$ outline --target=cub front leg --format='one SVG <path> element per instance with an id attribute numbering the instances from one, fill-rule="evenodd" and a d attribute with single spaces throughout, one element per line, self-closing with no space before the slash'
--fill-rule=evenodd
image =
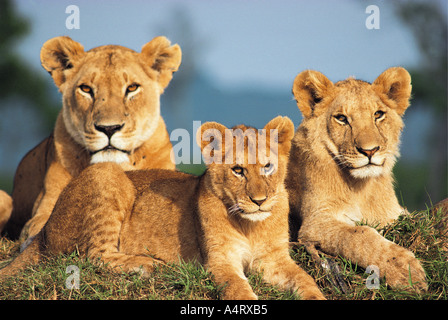
<path id="1" fill-rule="evenodd" d="M 353 226 L 333 219 L 323 223 L 308 224 L 305 220 L 299 233 L 299 238 L 316 243 L 320 248 L 323 251 L 333 255 L 340 255 L 347 258 L 364 268 L 370 265 L 378 266 L 381 277 L 385 276 L 387 283 L 393 287 L 409 288 L 412 280 L 412 287 L 418 291 L 427 289 L 425 272 L 420 263 L 410 251 L 386 239 L 371 227 L 365 226 Z"/>
<path id="2" fill-rule="evenodd" d="M 292 290 L 297 292 L 302 299 L 307 300 L 325 300 L 325 298 L 318 287 L 313 278 L 309 275 L 290 258 L 289 253 L 280 255 L 273 254 L 269 255 L 263 262 L 261 266 L 264 280 L 270 283 L 278 286 L 284 290 Z"/>
<path id="3" fill-rule="evenodd" d="M 259 298 L 257 296 L 253 291 L 244 273 L 244 269 L 241 256 L 238 254 L 238 250 L 231 250 L 227 253 L 221 252 L 216 252 L 209 255 L 209 260 L 207 265 L 209 270 L 214 276 L 215 282 L 219 285 L 224 287 L 223 298 L 225 300 L 255 300 Z"/>
<path id="4" fill-rule="evenodd" d="M 232 265 L 224 264 L 218 267 L 211 267 L 209 270 L 214 276 L 216 283 L 224 287 L 223 300 L 257 300 L 258 298 L 256 294 L 253 291 L 247 279 L 244 274 L 243 270 L 235 270 Z"/>

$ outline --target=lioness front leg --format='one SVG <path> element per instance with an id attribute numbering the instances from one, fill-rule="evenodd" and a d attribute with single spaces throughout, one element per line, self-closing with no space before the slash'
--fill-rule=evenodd
<path id="1" fill-rule="evenodd" d="M 370 265 L 378 266 L 381 277 L 385 276 L 387 283 L 393 287 L 400 287 L 404 288 L 412 285 L 417 290 L 426 290 L 427 286 L 425 276 L 425 272 L 420 263 L 410 251 L 386 239 L 371 227 L 365 226 L 352 226 L 334 219 L 325 223 L 307 225 L 306 220 L 303 224 L 299 233 L 299 237 L 316 243 L 320 248 L 323 251 L 333 255 L 340 255 L 347 258 L 364 268 Z"/>
<path id="2" fill-rule="evenodd" d="M 33 237 L 38 234 L 48 220 L 59 196 L 63 190 L 70 181 L 72 177 L 64 167 L 56 162 L 50 165 L 44 181 L 44 187 L 36 200 L 33 209 L 32 218 L 26 223 L 21 232 L 20 238 L 21 242 Z"/>

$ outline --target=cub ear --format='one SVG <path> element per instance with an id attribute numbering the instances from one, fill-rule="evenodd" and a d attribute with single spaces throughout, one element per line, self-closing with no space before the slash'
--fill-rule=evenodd
<path id="1" fill-rule="evenodd" d="M 405 110 L 408 108 L 411 95 L 412 88 L 411 81 L 411 77 L 408 71 L 401 67 L 393 67 L 386 70 L 373 82 L 372 86 L 375 91 L 381 96 L 386 96 L 388 100 L 392 100 L 395 104 L 395 108 L 397 112 L 400 116 L 404 114 Z"/>
<path id="2" fill-rule="evenodd" d="M 292 121 L 288 117 L 284 116 L 278 116 L 267 123 L 264 129 L 265 129 L 268 141 L 270 141 L 270 137 L 271 131 L 269 130 L 277 130 L 278 135 L 276 139 L 279 145 L 280 152 L 284 154 L 289 152 L 291 145 L 291 140 L 294 135 L 294 125 Z"/>
<path id="3" fill-rule="evenodd" d="M 224 143 L 225 131 L 227 128 L 223 125 L 216 122 L 205 122 L 198 130 L 196 136 L 196 140 L 198 145 L 201 149 L 205 164 L 216 163 L 222 163 L 222 160 L 225 154 L 225 148 Z"/>
<path id="4" fill-rule="evenodd" d="M 84 47 L 79 43 L 66 36 L 61 36 L 46 41 L 42 47 L 40 54 L 41 63 L 45 70 L 47 70 L 51 75 L 56 85 L 59 87 L 66 81 L 65 71 L 72 68 L 81 60 L 85 53 L 84 51 Z"/>
<path id="5" fill-rule="evenodd" d="M 278 130 L 278 140 L 277 140 L 279 144 L 286 142 L 288 142 L 293 138 L 294 134 L 294 125 L 293 123 L 288 117 L 284 116 L 277 116 L 277 117 L 268 122 L 264 128 L 269 135 L 270 130 Z"/>
<path id="6" fill-rule="evenodd" d="M 315 107 L 330 91 L 333 87 L 333 83 L 324 75 L 318 71 L 306 70 L 296 76 L 293 86 L 292 91 L 298 106 L 304 117 L 308 118 L 315 115 Z"/>
<path id="7" fill-rule="evenodd" d="M 166 37 L 159 36 L 149 42 L 142 47 L 141 53 L 148 65 L 159 73 L 158 81 L 162 89 L 165 89 L 168 85 L 172 78 L 172 74 L 177 71 L 181 63 L 181 57 L 182 55 L 180 46 L 176 44 L 171 47 L 170 42 Z"/>

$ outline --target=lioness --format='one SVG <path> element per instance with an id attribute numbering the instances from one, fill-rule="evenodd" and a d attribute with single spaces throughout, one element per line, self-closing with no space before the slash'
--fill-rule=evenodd
<path id="1" fill-rule="evenodd" d="M 172 73 L 178 70 L 181 60 L 181 51 L 178 45 L 171 46 L 169 40 L 164 37 L 157 37 L 142 47 L 141 53 L 116 45 L 101 46 L 85 52 L 82 45 L 67 37 L 57 37 L 47 41 L 43 46 L 40 54 L 42 65 L 50 74 L 62 94 L 63 104 L 52 134 L 27 154 L 19 165 L 14 178 L 13 201 L 13 212 L 5 230 L 11 238 L 17 238 L 23 226 L 27 222 L 20 238 L 26 238 L 27 234 L 31 237 L 37 234 L 47 220 L 60 193 L 70 180 L 90 164 L 107 161 L 119 163 L 127 170 L 147 168 L 159 168 L 174 169 L 174 165 L 170 159 L 172 147 L 164 122 L 160 114 L 160 96 L 172 78 Z M 7 220 L 11 210 L 5 212 L 6 217 L 0 219 Z"/>
<path id="2" fill-rule="evenodd" d="M 399 154 L 399 139 L 403 124 L 402 117 L 409 104 L 411 89 L 411 77 L 405 69 L 398 67 L 385 70 L 372 84 L 351 78 L 334 84 L 320 72 L 308 70 L 299 74 L 294 81 L 293 92 L 304 119 L 293 137 L 287 176 L 285 182 L 289 195 L 292 219 L 300 220 L 301 226 L 298 235 L 301 241 L 334 255 L 341 255 L 364 267 L 374 265 L 378 267 L 381 276 L 385 276 L 388 284 L 394 287 L 413 285 L 417 290 L 426 288 L 425 273 L 420 263 L 411 252 L 387 240 L 371 227 L 357 225 L 361 222 L 382 226 L 391 222 L 406 211 L 399 204 L 394 192 L 392 169 Z"/>
<path id="3" fill-rule="evenodd" d="M 313 279 L 290 258 L 288 246 L 288 205 L 287 194 L 283 184 L 294 126 L 287 117 L 277 117 L 265 125 L 265 136 L 254 129 L 242 125 L 235 128 L 241 133 L 225 137 L 227 128 L 220 124 L 213 122 L 203 124 L 198 131 L 198 140 L 208 167 L 204 174 L 198 177 L 170 170 L 148 170 L 124 172 L 117 164 L 109 163 L 93 165 L 74 178 L 62 193 L 46 225 L 26 250 L 7 267 L 0 271 L 0 275 L 11 274 L 26 263 L 38 261 L 39 254 L 54 254 L 76 250 L 90 257 L 99 257 L 110 266 L 129 272 L 141 269 L 145 272 L 150 272 L 157 261 L 176 262 L 180 259 L 202 263 L 208 267 L 218 284 L 226 284 L 223 298 L 228 299 L 257 299 L 243 272 L 248 269 L 262 270 L 265 280 L 286 289 L 298 290 L 303 299 L 324 299 Z M 269 156 L 259 152 L 256 161 L 250 162 L 250 156 L 260 143 L 260 138 L 264 139 Z M 252 142 L 247 134 L 248 130 L 254 133 Z M 243 146 L 242 152 L 234 152 L 238 146 Z M 211 138 L 215 147 L 209 147 Z"/>

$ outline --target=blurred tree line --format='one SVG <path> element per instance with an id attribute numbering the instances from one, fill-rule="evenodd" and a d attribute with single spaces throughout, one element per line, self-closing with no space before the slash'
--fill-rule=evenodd
<path id="1" fill-rule="evenodd" d="M 434 121 L 430 134 L 426 137 L 428 142 L 425 149 L 420 151 L 426 154 L 425 162 L 413 163 L 401 158 L 395 169 L 398 196 L 409 210 L 423 209 L 425 203 L 435 202 L 447 197 L 448 190 L 447 177 L 447 33 L 447 17 L 441 2 L 435 1 L 412 0 L 408 1 L 393 1 L 397 16 L 407 25 L 412 32 L 421 52 L 422 62 L 415 68 L 408 68 L 413 80 L 413 108 L 421 107 L 431 109 Z M 41 119 L 36 119 L 48 133 L 52 130 L 57 114 L 60 109 L 60 102 L 54 99 L 54 87 L 24 61 L 16 53 L 16 46 L 30 30 L 30 22 L 17 13 L 12 0 L 0 0 L 0 111 L 14 99 L 27 100 L 29 108 L 36 110 Z M 174 10 L 178 23 L 172 27 L 176 30 L 164 30 L 165 34 L 169 32 L 181 33 L 177 36 L 190 40 L 182 43 L 183 55 L 189 63 L 182 62 L 185 68 L 194 68 L 197 60 L 195 47 L 199 41 L 193 37 L 193 31 L 187 17 Z M 163 99 L 176 99 L 168 104 L 174 107 L 182 104 L 182 97 L 188 93 L 191 80 L 187 78 L 194 74 L 194 70 L 188 70 L 181 79 L 180 74 L 169 88 L 169 95 L 164 95 Z M 0 188 L 11 192 L 12 182 L 12 172 L 2 176 L 0 171 Z M 0 139 L 9 139 L 7 135 Z"/>
<path id="2" fill-rule="evenodd" d="M 412 32 L 421 53 L 421 61 L 417 67 L 408 68 L 412 78 L 413 91 L 412 108 L 426 108 L 431 109 L 433 122 L 431 126 L 432 129 L 426 137 L 426 149 L 420 151 L 425 154 L 426 163 L 407 163 L 403 161 L 399 162 L 395 170 L 399 189 L 405 205 L 412 209 L 422 208 L 422 203 L 429 205 L 447 197 L 448 193 L 447 177 L 448 173 L 448 157 L 447 98 L 448 94 L 447 89 L 448 70 L 447 43 L 448 36 L 447 13 L 446 5 L 439 1 L 393 1 L 398 16 Z"/>
<path id="3" fill-rule="evenodd" d="M 59 109 L 59 104 L 52 99 L 50 93 L 55 88 L 50 88 L 42 76 L 26 63 L 15 51 L 15 45 L 26 36 L 30 29 L 30 24 L 28 20 L 18 14 L 11 0 L 2 0 L 0 3 L 0 110 L 6 105 L 3 103 L 6 99 L 13 98 L 26 99 L 31 103 L 32 107 L 38 109 L 41 116 L 39 120 L 45 128 L 52 129 Z"/>
<path id="4" fill-rule="evenodd" d="M 16 112 L 26 112 L 31 109 L 36 111 L 28 119 L 32 118 L 33 122 L 30 126 L 40 127 L 44 130 L 50 132 L 54 124 L 59 108 L 59 103 L 54 99 L 53 88 L 45 80 L 41 74 L 37 72 L 35 68 L 31 66 L 18 55 L 16 51 L 16 45 L 27 35 L 30 30 L 30 22 L 25 18 L 18 14 L 13 1 L 9 0 L 0 0 L 0 112 L 7 117 L 11 114 L 10 110 Z M 0 158 L 0 162 L 4 161 L 6 157 L 10 157 L 6 153 L 14 153 L 18 147 L 19 142 L 23 142 L 20 136 L 20 125 L 17 126 L 17 133 L 12 133 L 6 132 L 12 125 L 5 126 L 4 128 L 0 127 L 1 137 L 6 147 L 1 151 Z M 0 171 L 0 188 L 10 192 L 12 189 L 13 172 L 4 172 Z M 2 119 L 3 124 L 7 123 L 10 119 Z"/>

